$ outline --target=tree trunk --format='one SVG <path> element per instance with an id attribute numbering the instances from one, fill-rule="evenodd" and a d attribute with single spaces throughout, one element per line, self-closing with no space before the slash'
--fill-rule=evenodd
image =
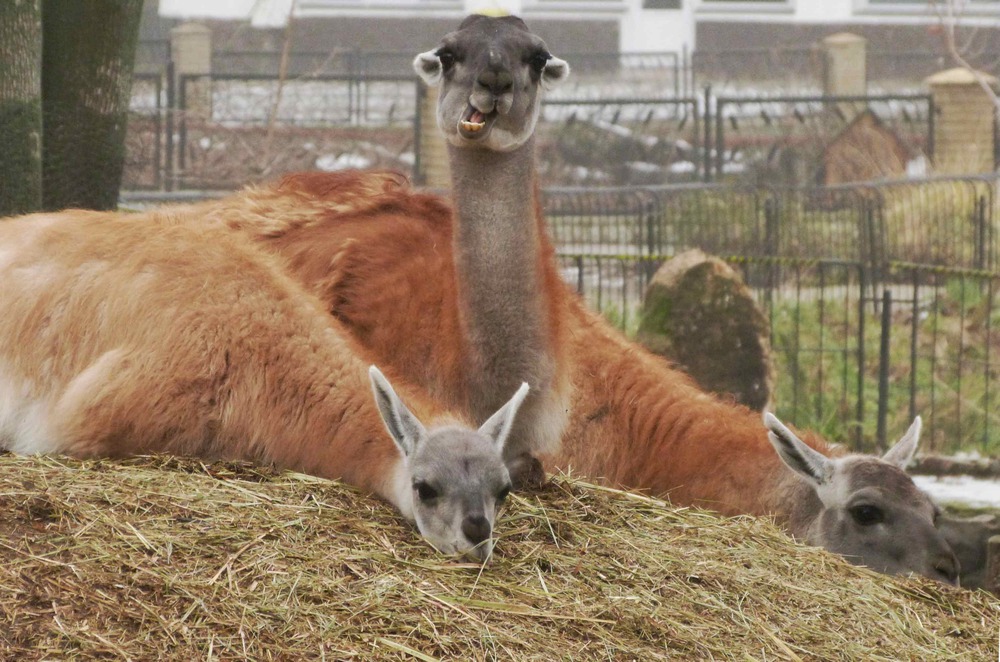
<path id="1" fill-rule="evenodd" d="M 124 143 L 135 53 L 143 0 L 43 0 L 43 38 L 42 75 L 44 140 L 42 162 L 44 208 L 51 210 L 73 207 L 112 210 L 117 204 L 125 153 Z"/>
<path id="2" fill-rule="evenodd" d="M 39 210 L 42 199 L 41 149 L 42 135 L 41 85 L 42 35 L 41 12 L 41 0 L 4 0 L 0 5 L 0 112 L 0 217 Z"/>

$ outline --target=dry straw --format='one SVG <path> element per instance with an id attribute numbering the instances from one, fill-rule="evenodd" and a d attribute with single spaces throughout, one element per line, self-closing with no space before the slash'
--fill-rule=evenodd
<path id="1" fill-rule="evenodd" d="M 921 580 L 895 580 L 850 566 L 827 553 L 796 546 L 768 522 L 749 518 L 723 519 L 704 512 L 671 508 L 657 500 L 590 486 L 564 477 L 553 480 L 542 492 L 512 499 L 499 519 L 501 540 L 492 561 L 484 567 L 451 561 L 430 550 L 390 507 L 337 483 L 243 466 L 161 458 L 91 462 L 0 455 L 0 511 L 5 535 L 0 540 L 0 659 L 31 660 L 103 658 L 141 660 L 190 659 L 589 660 L 723 659 L 746 660 L 996 660 L 1000 603 L 986 594 L 961 591 Z"/>

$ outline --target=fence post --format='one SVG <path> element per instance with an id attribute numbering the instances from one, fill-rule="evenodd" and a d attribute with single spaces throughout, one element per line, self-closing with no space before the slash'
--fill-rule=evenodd
<path id="1" fill-rule="evenodd" d="M 863 262 L 859 268 L 859 293 L 857 305 L 858 325 L 857 360 L 858 364 L 857 377 L 857 386 L 855 450 L 859 451 L 864 450 L 862 446 L 864 429 L 863 427 L 865 408 L 864 394 L 866 357 L 865 352 L 865 298 L 868 285 L 868 270 Z"/>
<path id="2" fill-rule="evenodd" d="M 770 307 L 773 309 L 774 303 L 774 293 L 780 281 L 779 265 L 775 259 L 780 253 L 780 217 L 778 211 L 779 206 L 778 201 L 771 191 L 767 189 L 767 196 L 764 203 L 765 231 L 764 251 L 767 262 L 766 298 Z"/>
<path id="3" fill-rule="evenodd" d="M 658 255 L 661 252 L 658 239 L 659 217 L 660 217 L 658 199 L 654 198 L 651 200 L 644 200 L 639 203 L 646 221 L 646 248 L 648 256 Z"/>
<path id="4" fill-rule="evenodd" d="M 821 47 L 824 55 L 823 88 L 825 96 L 864 96 L 867 92 L 866 53 L 867 40 L 860 36 L 845 32 L 828 36 L 821 41 Z M 839 107 L 844 117 L 843 124 L 849 123 L 854 117 L 857 111 L 855 104 L 841 102 Z"/>
<path id="5" fill-rule="evenodd" d="M 977 74 L 960 67 L 938 73 L 925 79 L 933 98 L 933 104 L 938 114 L 934 122 L 934 168 L 937 174 L 976 174 L 993 171 L 995 159 L 994 130 L 995 106 L 981 86 L 979 76 L 992 88 L 997 89 L 998 79 L 987 74 Z"/>
<path id="6" fill-rule="evenodd" d="M 714 162 L 715 171 L 714 175 L 716 180 L 721 179 L 723 171 L 724 155 L 725 146 L 723 108 L 725 103 L 717 97 L 714 111 L 715 129 L 715 164 Z"/>
<path id="7" fill-rule="evenodd" d="M 165 123 L 165 146 L 164 169 L 165 191 L 174 191 L 176 175 L 174 153 L 175 155 L 174 142 L 175 115 L 177 108 L 175 70 L 175 66 L 172 60 L 167 62 L 166 87 L 167 105 Z"/>
<path id="8" fill-rule="evenodd" d="M 182 177 L 186 167 L 187 141 L 187 125 L 188 117 L 187 113 L 188 107 L 187 95 L 188 85 L 190 81 L 188 77 L 181 75 L 178 79 L 179 90 L 178 97 L 178 107 L 180 111 L 178 134 L 177 166 L 178 178 Z"/>
<path id="9" fill-rule="evenodd" d="M 862 245 L 867 244 L 867 249 L 862 256 L 862 264 L 871 287 L 873 310 L 878 312 L 877 289 L 881 282 L 887 258 L 885 247 L 880 240 L 882 225 L 881 205 L 882 197 L 877 198 L 877 203 L 872 201 L 873 195 L 866 195 L 861 198 L 862 218 L 864 226 L 862 230 Z"/>
<path id="10" fill-rule="evenodd" d="M 910 358 L 909 409 L 908 416 L 909 420 L 913 420 L 917 414 L 917 399 L 918 355 L 917 351 L 919 339 L 920 313 L 919 307 L 920 281 L 918 270 L 911 270 L 912 282 L 910 345 Z"/>
<path id="11" fill-rule="evenodd" d="M 890 351 L 891 317 L 892 297 L 890 289 L 884 289 L 882 297 L 879 368 L 878 400 L 876 441 L 879 455 L 887 451 L 887 428 Z"/>
<path id="12" fill-rule="evenodd" d="M 154 87 L 156 96 L 154 122 L 154 137 L 155 135 L 153 161 L 154 165 L 153 182 L 154 189 L 163 190 L 163 173 L 164 175 L 162 147 L 161 142 L 163 131 L 163 79 L 162 74 L 155 79 Z"/>
<path id="13" fill-rule="evenodd" d="M 189 97 L 186 112 L 195 113 L 199 116 L 206 119 L 211 116 L 211 84 L 209 78 L 212 72 L 212 30 L 204 25 L 196 23 L 185 23 L 170 30 L 171 48 L 171 58 L 175 65 L 175 75 L 180 79 L 187 77 L 205 77 L 192 89 L 187 91 Z"/>
<path id="14" fill-rule="evenodd" d="M 986 588 L 995 594 L 1000 595 L 1000 534 L 989 538 L 987 545 L 987 566 L 984 584 Z"/>
<path id="15" fill-rule="evenodd" d="M 196 23 L 187 23 L 174 27 L 170 32 L 170 49 L 173 68 L 171 80 L 175 85 L 177 103 L 175 109 L 180 111 L 180 142 L 175 153 L 176 157 L 172 171 L 174 181 L 172 185 L 177 186 L 186 166 L 186 152 L 187 122 L 189 117 L 196 116 L 204 120 L 211 118 L 212 31 L 207 26 Z"/>
<path id="16" fill-rule="evenodd" d="M 705 183 L 712 182 L 712 177 L 711 170 L 713 166 L 713 162 L 711 158 L 711 150 L 712 143 L 711 134 L 713 125 L 712 120 L 711 95 L 711 86 L 705 86 L 703 100 L 704 108 L 704 119 L 703 124 L 704 128 L 702 156 L 702 176 Z"/>
<path id="17" fill-rule="evenodd" d="M 450 170 L 445 139 L 437 129 L 436 122 L 437 90 L 418 82 L 420 92 L 418 100 L 420 123 L 415 137 L 420 155 L 420 169 L 418 173 L 418 179 L 423 185 L 434 188 L 449 188 L 451 184 Z"/>
<path id="18" fill-rule="evenodd" d="M 976 203 L 974 207 L 976 217 L 977 233 L 976 267 L 980 270 L 984 270 L 988 268 L 987 261 L 988 231 L 986 221 L 986 201 L 984 196 L 981 195 L 976 198 Z"/>

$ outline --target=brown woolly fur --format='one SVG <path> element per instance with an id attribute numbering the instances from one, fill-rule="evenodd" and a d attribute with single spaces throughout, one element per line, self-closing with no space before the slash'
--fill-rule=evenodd
<path id="1" fill-rule="evenodd" d="M 790 503 L 780 478 L 790 478 L 767 439 L 757 413 L 706 394 L 685 374 L 669 368 L 664 361 L 624 338 L 598 315 L 580 308 L 575 311 L 576 376 L 576 395 L 569 434 L 557 464 L 616 485 L 642 488 L 658 495 L 668 495 L 674 503 L 707 507 L 726 514 L 774 514 L 783 519 L 790 516 L 795 504 Z M 806 437 L 811 446 L 829 455 L 831 451 L 821 440 Z"/>
<path id="2" fill-rule="evenodd" d="M 388 172 L 297 173 L 270 187 L 253 187 L 226 199 L 173 208 L 165 212 L 245 231 L 283 258 L 293 276 L 324 302 L 331 314 L 349 325 L 350 332 L 367 348 L 377 348 L 376 355 L 389 354 L 394 370 L 409 383 L 419 384 L 448 408 L 470 411 L 468 378 L 471 350 L 455 303 L 458 297 L 452 244 L 454 219 L 450 207 L 438 196 L 415 192 L 399 174 Z M 559 372 L 552 381 L 560 399 L 568 399 L 568 330 L 564 322 L 570 296 L 554 267 L 554 252 L 540 213 L 536 214 L 542 247 L 537 262 L 548 296 L 545 327 Z"/>
<path id="3" fill-rule="evenodd" d="M 439 271 L 451 272 L 451 212 L 437 196 L 415 194 L 398 174 L 381 172 L 362 175 L 358 173 L 303 173 L 288 177 L 274 187 L 249 188 L 236 196 L 191 206 L 166 208 L 165 213 L 177 214 L 245 231 L 283 257 L 293 274 L 324 302 L 334 317 L 354 320 L 363 317 L 369 308 L 391 311 L 410 332 L 400 350 L 417 359 L 407 365 L 408 374 L 428 377 L 415 383 L 459 385 L 463 382 L 461 335 L 456 315 L 440 318 L 428 312 L 442 309 L 442 298 L 456 299 L 454 278 L 440 278 Z M 350 331 L 365 345 L 383 346 L 398 342 L 394 329 L 385 329 L 378 319 L 367 317 Z M 462 387 L 430 390 L 437 398 L 456 406 L 466 405 Z M 375 299 L 363 301 L 353 296 L 354 288 L 362 288 Z M 396 272 L 394 264 L 410 264 L 412 271 Z M 362 255 L 354 250 L 355 245 L 377 249 Z M 385 240 L 384 231 L 392 228 L 392 240 Z M 443 373 L 444 381 L 430 378 Z M 431 288 L 424 279 L 434 278 Z"/>
<path id="4" fill-rule="evenodd" d="M 501 515 L 501 537 L 489 568 L 448 562 L 406 532 L 407 525 L 388 507 L 338 483 L 297 474 L 281 474 L 237 464 L 210 464 L 168 458 L 86 461 L 0 455 L 0 658 L 7 660 L 102 659 L 131 660 L 714 660 L 996 660 L 1000 603 L 986 594 L 960 591 L 929 581 L 894 579 L 853 566 L 826 552 L 797 545 L 763 519 L 726 519 L 704 512 L 672 509 L 660 501 L 558 478 L 533 495 L 512 498 Z"/>
<path id="5" fill-rule="evenodd" d="M 463 403 L 463 357 L 452 250 L 452 213 L 439 198 L 411 191 L 389 172 L 291 175 L 275 187 L 250 189 L 225 200 L 204 203 L 198 211 L 207 219 L 232 219 L 289 260 L 292 275 L 304 283 L 373 355 L 451 406 Z M 546 289 L 550 292 L 550 326 L 559 338 L 558 368 L 572 386 L 570 421 L 561 441 L 561 449 L 549 458 L 549 468 L 563 468 L 612 485 L 670 495 L 674 503 L 707 506 L 725 513 L 790 515 L 784 481 L 794 482 L 769 443 L 758 414 L 705 394 L 684 374 L 627 339 L 587 308 L 560 279 L 547 232 L 543 232 L 539 258 Z M 821 440 L 805 437 L 810 444 L 827 454 L 829 450 Z M 323 191 L 323 197 L 310 197 L 313 191 Z"/>
<path id="6" fill-rule="evenodd" d="M 462 283 L 472 278 L 479 288 L 493 275 L 512 289 L 525 287 L 512 272 L 535 270 L 524 278 L 542 291 L 535 297 L 517 294 L 497 307 L 512 312 L 521 301 L 535 312 L 525 313 L 526 341 L 541 327 L 552 334 L 555 404 L 568 403 L 566 416 L 533 419 L 561 432 L 560 447 L 544 457 L 550 470 L 568 470 L 606 484 L 669 497 L 674 503 L 712 508 L 724 514 L 773 515 L 791 534 L 889 574 L 914 572 L 954 583 L 956 571 L 955 559 L 933 524 L 934 505 L 907 479 L 907 489 L 899 493 L 884 491 L 880 480 L 870 480 L 870 489 L 845 478 L 856 464 L 838 460 L 823 464 L 822 481 L 782 461 L 758 414 L 701 391 L 690 378 L 621 335 L 595 314 L 561 281 L 539 210 L 531 213 L 538 237 L 507 262 L 501 254 L 470 261 L 464 254 L 467 219 L 457 219 L 435 198 L 408 190 L 395 176 L 382 173 L 291 176 L 272 189 L 257 189 L 202 207 L 207 218 L 238 218 L 244 229 L 268 228 L 255 234 L 260 242 L 287 258 L 293 276 L 324 301 L 327 308 L 376 358 L 447 404 L 469 413 L 464 396 L 471 389 L 462 369 L 478 374 L 475 348 L 484 346 L 468 339 L 463 317 L 473 307 L 461 294 Z M 894 512 L 883 527 L 867 528 L 855 520 L 852 497 L 863 492 L 871 507 Z M 819 439 L 806 437 L 800 448 L 811 447 L 828 456 L 833 452 Z M 864 459 L 884 472 L 902 474 L 899 467 L 873 457 Z M 266 218 L 246 223 L 247 200 Z M 513 229 L 493 229 L 489 220 L 473 225 L 498 235 Z M 517 326 L 520 322 L 502 313 L 493 317 Z M 502 297 L 507 287 L 491 283 L 492 291 Z M 367 198 L 342 191 L 374 190 Z M 539 310 L 547 310 L 544 321 L 537 320 Z M 274 226 L 287 218 L 285 231 Z"/>
<path id="7" fill-rule="evenodd" d="M 259 460 L 348 481 L 378 492 L 400 456 L 377 414 L 359 347 L 298 284 L 285 277 L 281 263 L 231 231 L 189 221 L 180 215 L 128 215 L 72 211 L 8 219 L 0 230 L 5 257 L 12 265 L 8 287 L 20 287 L 18 296 L 6 297 L 4 336 L 36 339 L 34 343 L 5 342 L 2 358 L 10 385 L 23 378 L 33 389 L 28 397 L 52 403 L 36 444 L 56 443 L 54 448 L 23 448 L 26 452 L 51 450 L 83 456 L 128 454 L 151 451 Z M 430 407 L 420 402 L 421 414 Z"/>
<path id="8" fill-rule="evenodd" d="M 526 326 L 545 329 L 556 352 L 549 384 L 558 396 L 545 404 L 571 403 L 565 416 L 536 416 L 558 434 L 567 419 L 560 449 L 546 457 L 550 469 L 570 471 L 614 487 L 625 487 L 671 498 L 676 504 L 708 507 L 725 514 L 771 515 L 798 537 L 889 573 L 915 572 L 953 582 L 955 561 L 933 526 L 933 504 L 912 485 L 912 494 L 881 494 L 879 480 L 872 481 L 881 508 L 898 508 L 886 527 L 871 530 L 853 522 L 847 499 L 855 493 L 824 482 L 825 496 L 818 495 L 816 475 L 802 478 L 785 467 L 756 412 L 722 401 L 698 389 L 687 376 L 625 338 L 584 305 L 559 278 L 552 247 L 536 209 L 533 220 L 539 226 L 538 248 L 531 250 L 547 319 Z M 273 187 L 253 188 L 223 200 L 170 208 L 134 218 L 114 218 L 122 234 L 130 224 L 199 225 L 211 250 L 225 247 L 261 253 L 280 277 L 307 291 L 302 302 L 331 326 L 341 350 L 321 357 L 319 371 L 338 371 L 340 356 L 363 352 L 376 364 L 388 366 L 403 382 L 423 389 L 443 407 L 475 419 L 476 408 L 468 402 L 469 372 L 478 373 L 472 341 L 467 339 L 459 283 L 476 265 L 456 266 L 453 216 L 439 198 L 413 191 L 394 173 L 355 173 L 292 175 Z M 391 447 L 375 461 L 365 459 L 380 448 L 363 443 L 372 436 L 371 420 L 355 416 L 370 399 L 366 385 L 336 378 L 338 406 L 319 430 L 337 429 L 333 453 L 318 453 L 323 441 L 313 429 L 308 455 L 285 443 L 262 445 L 261 439 L 282 438 L 283 430 L 270 430 L 282 416 L 231 429 L 221 456 L 269 461 L 324 476 L 338 476 L 392 499 L 391 482 L 398 493 L 410 483 L 383 478 Z M 142 310 L 163 310 L 162 323 L 192 324 L 170 312 L 198 282 L 172 283 Z M 141 447 L 142 431 L 121 430 L 132 451 L 189 453 L 212 457 L 213 450 L 176 442 Z M 250 333 L 266 351 L 300 343 L 301 331 L 287 331 L 268 340 L 260 333 Z M 225 308 L 217 305 L 198 317 L 197 324 L 227 329 Z M 230 357 L 223 368 L 237 374 L 248 360 L 244 355 Z M 822 470 L 825 477 L 851 486 L 844 471 Z M 252 400 L 231 405 L 227 410 L 254 412 L 259 406 Z M 121 413 L 111 410 L 94 424 L 108 426 Z M 832 451 L 818 439 L 806 441 L 827 456 Z M 503 306 L 509 312 L 525 297 L 517 295 Z M 184 247 L 184 260 L 202 250 L 193 245 Z M 133 404 L 156 413 L 155 400 Z M 228 249 L 209 263 L 234 259 Z M 213 403 L 191 402 L 193 413 Z M 284 417 L 302 424 L 301 416 L 286 412 Z M 252 321 L 267 311 L 257 311 L 245 316 Z M 471 276 L 487 280 L 489 269 Z M 225 273 L 253 271 L 236 266 Z M 343 328 L 354 338 L 338 338 Z M 314 457 L 339 464 L 324 466 Z M 185 337 L 181 327 L 170 337 Z M 883 463 L 885 472 L 901 470 Z M 179 398 L 190 392 L 178 386 Z"/>

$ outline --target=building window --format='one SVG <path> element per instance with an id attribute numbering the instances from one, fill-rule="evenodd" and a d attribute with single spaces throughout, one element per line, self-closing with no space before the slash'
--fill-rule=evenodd
<path id="1" fill-rule="evenodd" d="M 932 0 L 860 0 L 857 5 L 859 11 L 869 10 L 880 13 L 887 12 L 897 12 L 909 14 L 915 14 L 919 13 L 930 18 L 935 18 L 939 15 Z M 997 18 L 1000 7 L 1000 0 L 965 0 L 961 2 L 955 2 L 954 14 L 956 18 L 967 17 L 987 17 Z M 941 13 L 945 13 L 944 6 L 947 2 L 942 0 L 939 8 Z"/>

